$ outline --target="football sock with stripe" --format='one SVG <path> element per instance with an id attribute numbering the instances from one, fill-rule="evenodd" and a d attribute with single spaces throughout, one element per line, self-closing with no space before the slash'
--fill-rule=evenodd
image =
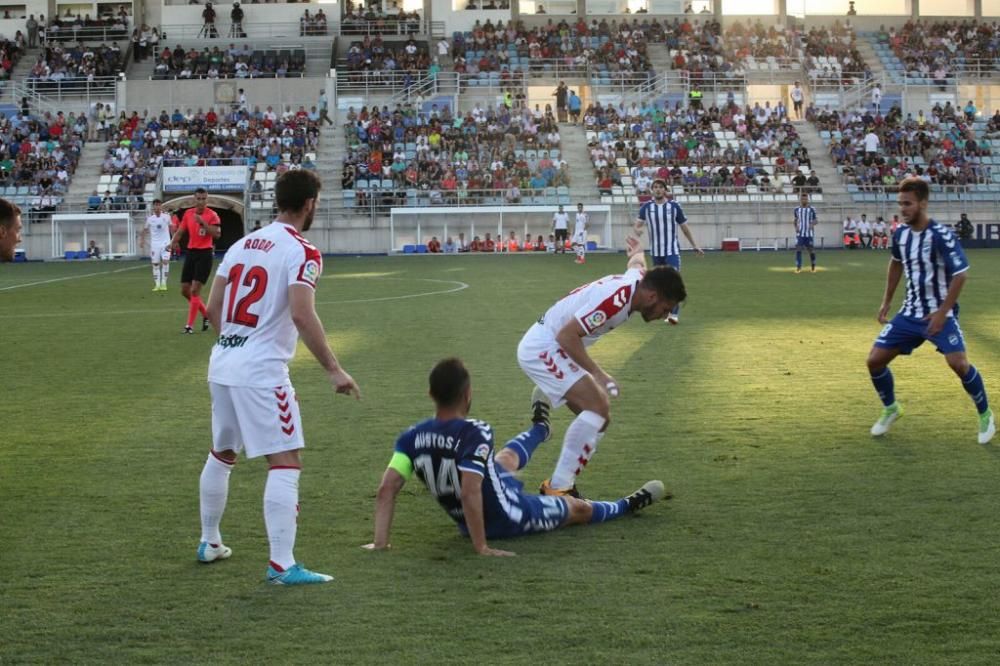
<path id="1" fill-rule="evenodd" d="M 222 544 L 219 527 L 227 502 L 230 475 L 235 463 L 228 463 L 214 453 L 210 452 L 200 477 L 200 510 L 202 529 L 201 541 L 214 545 Z"/>
<path id="2" fill-rule="evenodd" d="M 536 424 L 529 430 L 521 433 L 506 443 L 503 449 L 509 449 L 518 457 L 518 464 L 517 469 L 519 470 L 524 468 L 537 448 L 545 439 L 548 435 L 549 430 L 544 424 Z"/>
<path id="3" fill-rule="evenodd" d="M 152 271 L 154 279 L 155 284 L 158 288 L 161 284 L 161 264 L 152 264 Z"/>
<path id="4" fill-rule="evenodd" d="M 890 369 L 887 367 L 877 372 L 871 372 L 871 380 L 884 406 L 889 407 L 895 403 L 894 388 L 894 379 Z"/>
<path id="5" fill-rule="evenodd" d="M 799 249 L 798 251 L 797 249 L 795 257 L 796 264 L 796 268 L 801 269 L 802 263 L 802 253 Z"/>
<path id="6" fill-rule="evenodd" d="M 970 396 L 974 402 L 977 410 L 981 414 L 985 413 L 989 408 L 988 400 L 983 380 L 980 374 L 974 366 L 970 365 L 968 371 L 962 381 L 964 389 Z"/>
<path id="7" fill-rule="evenodd" d="M 270 561 L 280 570 L 287 569 L 295 564 L 293 553 L 297 529 L 298 497 L 298 486 L 301 469 L 292 467 L 273 467 L 269 470 L 264 492 L 264 519 L 270 547 Z"/>
<path id="8" fill-rule="evenodd" d="M 168 280 L 169 270 L 169 261 L 163 261 L 160 265 L 161 276 L 160 281 L 160 286 L 166 286 Z"/>
<path id="9" fill-rule="evenodd" d="M 597 444 L 600 439 L 600 432 L 606 422 L 605 418 L 595 412 L 587 410 L 580 413 L 567 429 L 564 439 L 563 445 L 557 465 L 550 482 L 553 488 L 564 489 L 572 487 L 575 483 L 575 479 L 584 469 L 596 450 Z"/>
<path id="10" fill-rule="evenodd" d="M 591 524 L 607 522 L 624 516 L 628 511 L 628 500 L 624 498 L 613 502 L 603 501 L 594 501 L 590 502 L 593 511 L 589 523 Z"/>

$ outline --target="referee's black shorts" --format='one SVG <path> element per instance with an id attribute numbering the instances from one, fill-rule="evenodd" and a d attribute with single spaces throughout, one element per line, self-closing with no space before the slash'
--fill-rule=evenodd
<path id="1" fill-rule="evenodd" d="M 555 229 L 555 241 L 564 241 L 568 240 L 568 229 Z"/>
<path id="2" fill-rule="evenodd" d="M 207 284 L 212 268 L 214 250 L 210 249 L 200 249 L 192 250 L 188 249 L 182 270 L 181 283 L 198 282 L 202 284 Z"/>

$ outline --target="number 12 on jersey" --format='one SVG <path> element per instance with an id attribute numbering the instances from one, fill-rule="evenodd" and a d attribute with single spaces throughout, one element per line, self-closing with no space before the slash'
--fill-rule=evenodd
<path id="1" fill-rule="evenodd" d="M 229 275 L 229 286 L 228 303 L 226 311 L 226 321 L 251 328 L 256 328 L 258 321 L 258 315 L 250 312 L 250 307 L 257 302 L 264 296 L 268 282 L 268 275 L 266 269 L 260 266 L 251 266 L 244 276 L 245 264 L 235 264 L 231 269 Z M 237 297 L 241 286 L 250 288 L 250 291 L 237 301 Z"/>

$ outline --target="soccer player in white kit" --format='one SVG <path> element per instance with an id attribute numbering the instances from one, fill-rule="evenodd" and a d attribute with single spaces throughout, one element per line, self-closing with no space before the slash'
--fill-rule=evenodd
<path id="1" fill-rule="evenodd" d="M 300 234 L 310 228 L 317 205 L 321 182 L 311 171 L 299 170 L 286 172 L 275 183 L 275 202 L 279 213 L 274 223 L 241 239 L 229 249 L 217 271 L 208 305 L 209 319 L 220 335 L 212 351 L 208 375 L 212 404 L 213 445 L 201 475 L 200 492 L 202 534 L 197 553 L 198 560 L 207 563 L 230 557 L 231 549 L 222 544 L 219 526 L 227 501 L 229 476 L 240 449 L 250 458 L 265 456 L 270 466 L 264 492 L 264 520 L 270 546 L 270 560 L 265 579 L 272 584 L 295 585 L 330 582 L 332 577 L 310 571 L 297 563 L 293 554 L 297 525 L 299 480 L 304 442 L 297 398 L 289 379 L 288 361 L 293 357 L 299 336 L 327 373 L 336 393 L 360 396 L 360 390 L 351 376 L 341 368 L 327 342 L 324 328 L 315 311 L 315 289 L 323 268 L 320 252 Z"/>
<path id="2" fill-rule="evenodd" d="M 609 396 L 616 397 L 619 392 L 618 383 L 587 353 L 587 348 L 602 336 L 627 321 L 637 311 L 646 322 L 661 320 L 678 304 L 687 298 L 681 274 L 671 266 L 659 266 L 647 271 L 643 249 L 637 237 L 629 236 L 627 271 L 622 275 L 611 275 L 579 287 L 553 305 L 523 336 L 517 352 L 519 366 L 536 385 L 532 400 L 539 400 L 544 395 L 555 408 L 565 403 L 577 415 L 566 431 L 560 456 L 552 477 L 542 483 L 541 494 L 578 496 L 575 481 L 592 457 L 608 423 L 610 411 Z"/>
<path id="3" fill-rule="evenodd" d="M 171 236 L 171 216 L 163 210 L 161 200 L 156 198 L 153 202 L 153 214 L 148 216 L 144 225 L 139 247 L 144 248 L 147 236 L 150 240 L 150 253 L 154 282 L 153 292 L 166 292 L 171 250 L 170 244 Z"/>
<path id="4" fill-rule="evenodd" d="M 588 214 L 584 212 L 584 207 L 582 203 L 578 203 L 575 219 L 574 232 L 572 239 L 572 245 L 574 246 L 577 256 L 576 263 L 581 264 L 585 263 L 586 245 L 587 240 Z"/>

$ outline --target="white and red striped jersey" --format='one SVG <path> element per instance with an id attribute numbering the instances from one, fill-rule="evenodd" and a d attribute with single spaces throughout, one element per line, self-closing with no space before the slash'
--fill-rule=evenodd
<path id="1" fill-rule="evenodd" d="M 627 321 L 631 313 L 631 305 L 638 285 L 645 272 L 640 269 L 632 269 L 621 275 L 611 275 L 579 287 L 557 302 L 546 312 L 539 322 L 555 336 L 568 322 L 577 321 L 586 333 L 583 340 L 585 346 L 590 346 L 602 335 Z"/>
<path id="2" fill-rule="evenodd" d="M 224 277 L 227 281 L 221 316 L 221 332 L 211 355 L 208 377 L 209 381 L 223 385 L 267 388 L 285 385 L 289 382 L 288 362 L 293 357 L 298 339 L 298 332 L 292 320 L 289 299 L 289 288 L 299 284 L 314 290 L 322 271 L 321 253 L 292 226 L 279 222 L 274 223 L 242 238 L 228 250 L 217 271 L 217 277 Z"/>

